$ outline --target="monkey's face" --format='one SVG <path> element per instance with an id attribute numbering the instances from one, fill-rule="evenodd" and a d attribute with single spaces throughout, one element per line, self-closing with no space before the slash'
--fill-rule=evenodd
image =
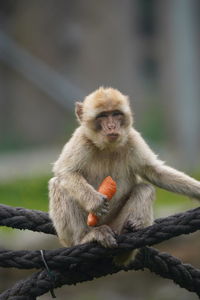
<path id="1" fill-rule="evenodd" d="M 87 120 L 87 122 L 83 123 L 85 128 L 85 132 L 88 137 L 98 148 L 103 149 L 109 148 L 107 149 L 113 150 L 117 149 L 125 144 L 127 140 L 132 123 L 131 116 L 124 112 L 119 109 L 112 110 L 104 110 L 100 112 L 92 119 Z"/>
<path id="2" fill-rule="evenodd" d="M 80 103 L 81 102 L 76 103 L 76 114 L 80 123 L 84 129 L 85 134 L 98 148 L 103 149 L 108 147 L 113 149 L 119 146 L 124 144 L 127 140 L 128 134 L 133 122 L 132 114 L 130 108 L 128 98 L 122 94 L 117 90 L 110 88 L 105 89 L 101 88 L 89 95 L 85 98 L 84 102 Z"/>
<path id="3" fill-rule="evenodd" d="M 124 114 L 119 110 L 114 110 L 112 111 L 104 111 L 98 114 L 96 117 L 94 122 L 95 124 L 96 131 L 100 133 L 107 141 L 112 143 L 113 142 L 117 141 L 118 138 L 120 138 L 121 133 L 122 135 L 121 128 L 124 124 Z"/>

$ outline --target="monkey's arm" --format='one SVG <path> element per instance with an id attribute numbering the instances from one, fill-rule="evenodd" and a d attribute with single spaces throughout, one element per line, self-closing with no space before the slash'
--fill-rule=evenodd
<path id="1" fill-rule="evenodd" d="M 108 210 L 108 206 L 107 197 L 101 194 L 93 188 L 93 186 L 89 184 L 82 174 L 84 169 L 86 169 L 89 162 L 88 156 L 91 154 L 84 140 L 79 137 L 79 131 L 77 130 L 74 135 L 71 139 L 65 146 L 62 151 L 60 156 L 56 162 L 55 162 L 53 170 L 56 178 L 57 178 L 56 182 L 63 191 L 73 199 L 78 202 L 85 211 L 94 213 L 97 215 L 105 214 Z"/>
<path id="2" fill-rule="evenodd" d="M 186 195 L 200 200 L 200 182 L 183 173 L 163 164 L 158 161 L 158 163 L 154 165 L 146 165 L 143 171 L 143 177 L 152 183 L 160 187 L 170 191 Z"/>
<path id="3" fill-rule="evenodd" d="M 154 153 L 149 147 L 137 131 L 133 131 L 133 161 L 132 166 L 136 160 L 135 166 L 140 176 L 159 187 L 163 188 L 170 191 L 182 194 L 199 199 L 200 199 L 200 182 L 181 172 L 164 164 L 164 162 L 160 161 Z"/>
<path id="4" fill-rule="evenodd" d="M 108 204 L 107 197 L 101 194 L 94 189 L 86 180 L 82 175 L 77 172 L 69 172 L 64 175 L 59 177 L 60 186 L 74 199 L 79 203 L 81 207 L 83 207 L 85 211 L 94 213 L 97 215 L 101 215 L 107 213 L 108 208 Z"/>

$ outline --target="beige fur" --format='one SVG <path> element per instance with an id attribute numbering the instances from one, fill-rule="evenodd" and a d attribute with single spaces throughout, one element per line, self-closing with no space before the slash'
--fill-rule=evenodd
<path id="1" fill-rule="evenodd" d="M 49 213 L 61 242 L 66 246 L 70 246 L 95 240 L 99 242 L 106 247 L 113 247 L 117 245 L 113 231 L 119 234 L 123 231 L 125 223 L 130 221 L 134 229 L 152 224 L 153 220 L 152 205 L 154 197 L 154 191 L 152 185 L 143 182 L 144 180 L 171 191 L 200 199 L 200 182 L 178 171 L 167 166 L 157 158 L 138 132 L 132 127 L 133 121 L 128 99 L 118 91 L 111 88 L 106 89 L 102 88 L 91 94 L 81 103 L 77 104 L 76 111 L 80 124 L 69 141 L 64 147 L 53 168 L 54 176 L 49 183 L 49 194 L 50 198 Z M 120 129 L 120 138 L 110 144 L 101 133 L 95 130 L 94 121 L 97 114 L 102 111 L 111 111 L 117 109 L 122 111 L 125 117 L 125 123 Z M 109 209 L 104 198 L 97 190 L 100 183 L 108 174 L 117 182 L 117 192 L 109 204 Z M 90 211 L 101 215 L 99 226 L 91 228 L 86 225 L 87 216 Z M 127 257 L 128 261 L 131 257 L 130 252 Z M 122 264 L 126 258 L 122 256 Z"/>

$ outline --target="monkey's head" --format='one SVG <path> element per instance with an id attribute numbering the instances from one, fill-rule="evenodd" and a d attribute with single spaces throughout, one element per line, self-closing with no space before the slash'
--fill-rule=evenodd
<path id="1" fill-rule="evenodd" d="M 102 87 L 90 94 L 85 98 L 83 102 L 76 102 L 76 114 L 78 119 L 80 123 L 84 128 L 86 136 L 99 148 L 102 149 L 109 147 L 115 148 L 116 146 L 123 145 L 127 140 L 128 134 L 133 122 L 133 119 L 129 103 L 128 97 L 124 95 L 116 89 L 110 88 L 102 88 Z"/>

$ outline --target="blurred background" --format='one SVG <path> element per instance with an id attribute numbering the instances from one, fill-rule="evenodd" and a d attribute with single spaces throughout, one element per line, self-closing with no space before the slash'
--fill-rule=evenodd
<path id="1" fill-rule="evenodd" d="M 131 104 L 135 114 L 135 126 L 162 160 L 200 180 L 200 83 L 200 2 L 196 0 L 170 0 L 166 1 L 150 0 L 111 0 L 107 1 L 53 0 L 0 0 L 0 202 L 4 204 L 48 211 L 48 198 L 47 183 L 51 175 L 52 164 L 77 125 L 74 114 L 74 102 L 83 100 L 86 95 L 100 86 L 111 86 L 130 96 Z M 146 299 L 150 300 L 187 299 L 198 299 L 194 295 L 174 285 L 171 281 L 160 278 L 146 271 L 122 273 L 72 287 L 64 287 L 56 291 L 57 299 L 74 299 L 78 300 L 121 299 Z M 23 231 L 11 230 L 7 228 L 0 228 L 0 247 L 12 249 L 48 249 L 60 247 L 55 237 Z M 200 266 L 200 237 L 198 233 L 188 236 L 180 237 L 157 246 L 162 251 L 167 251 L 187 262 Z M 158 189 L 155 207 L 155 218 L 197 206 L 196 202 Z M 10 269 L 0 269 L 0 292 L 9 287 L 17 280 L 26 276 L 29 272 Z M 38 299 L 51 299 L 50 295 L 46 294 Z"/>

